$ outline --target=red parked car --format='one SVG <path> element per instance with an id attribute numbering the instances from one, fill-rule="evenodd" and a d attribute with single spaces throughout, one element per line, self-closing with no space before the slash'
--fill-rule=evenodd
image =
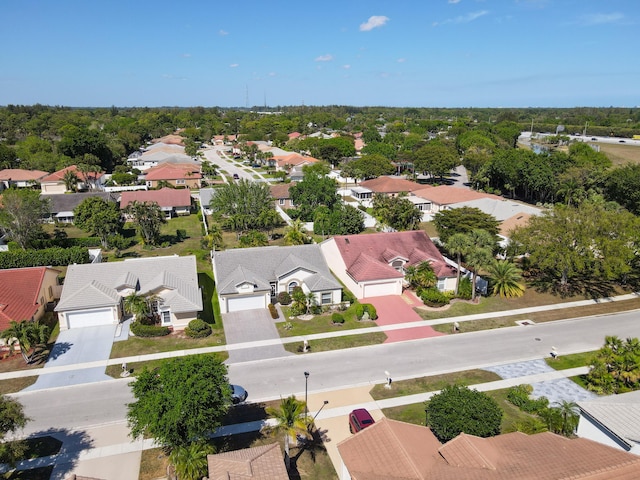
<path id="1" fill-rule="evenodd" d="M 356 433 L 369 426 L 375 423 L 375 421 L 367 410 L 363 408 L 359 409 L 356 409 L 351 412 L 349 416 L 349 427 L 351 433 Z"/>

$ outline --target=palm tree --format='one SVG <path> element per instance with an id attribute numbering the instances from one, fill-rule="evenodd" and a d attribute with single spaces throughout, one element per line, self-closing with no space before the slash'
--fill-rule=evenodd
<path id="1" fill-rule="evenodd" d="M 495 236 L 483 229 L 474 229 L 468 234 L 469 242 L 469 248 L 465 255 L 466 263 L 473 269 L 472 288 L 472 300 L 475 300 L 478 271 L 491 263 L 493 259 L 493 250 L 496 245 L 496 241 Z"/>
<path id="2" fill-rule="evenodd" d="M 577 428 L 580 416 L 578 406 L 575 402 L 563 400 L 555 403 L 553 408 L 558 410 L 559 418 L 561 420 L 559 426 L 559 433 L 565 436 L 569 436 L 573 434 Z"/>
<path id="3" fill-rule="evenodd" d="M 78 182 L 78 178 L 76 172 L 72 170 L 67 170 L 64 174 L 62 179 L 65 185 L 65 189 L 68 191 L 75 192 L 77 189 Z"/>
<path id="4" fill-rule="evenodd" d="M 521 270 L 512 263 L 507 261 L 495 261 L 487 267 L 488 272 L 493 284 L 492 289 L 495 296 L 499 295 L 504 298 L 513 298 L 523 296 L 525 288 L 522 282 Z"/>
<path id="5" fill-rule="evenodd" d="M 289 226 L 285 228 L 284 240 L 286 245 L 301 245 L 306 243 L 307 237 L 307 232 L 301 219 L 294 219 Z"/>
<path id="6" fill-rule="evenodd" d="M 437 277 L 429 261 L 424 261 L 416 266 L 410 266 L 405 269 L 405 278 L 413 288 L 433 288 L 437 283 Z"/>
<path id="7" fill-rule="evenodd" d="M 48 341 L 49 335 L 49 327 L 36 321 L 35 322 L 25 321 L 19 322 L 11 321 L 9 328 L 1 333 L 0 337 L 6 340 L 11 347 L 18 343 L 23 358 L 28 365 L 31 362 L 33 354 L 29 355 L 28 354 L 32 347 L 44 344 Z"/>
<path id="8" fill-rule="evenodd" d="M 290 451 L 289 446 L 291 437 L 295 437 L 298 435 L 308 436 L 307 423 L 304 414 L 306 410 L 306 406 L 305 402 L 297 400 L 293 395 L 281 400 L 279 408 L 269 407 L 266 408 L 266 413 L 276 421 L 276 425 L 267 428 L 269 433 L 278 434 L 284 434 L 285 452 L 285 460 L 287 471 L 290 467 Z"/>
<path id="9" fill-rule="evenodd" d="M 156 295 L 143 296 L 135 292 L 133 292 L 124 298 L 124 308 L 126 312 L 134 316 L 136 321 L 143 321 L 149 317 L 153 310 L 151 305 L 159 299 Z"/>
<path id="10" fill-rule="evenodd" d="M 170 463 L 174 466 L 177 477 L 181 480 L 199 480 L 208 475 L 208 468 L 207 455 L 215 453 L 215 449 L 211 445 L 201 442 L 195 442 L 188 445 L 180 446 L 173 449 L 169 456 Z"/>
<path id="11" fill-rule="evenodd" d="M 455 295 L 458 295 L 461 271 L 461 258 L 470 248 L 469 242 L 470 240 L 468 236 L 462 233 L 456 233 L 450 237 L 446 243 L 446 248 L 450 254 L 456 255 L 457 273 L 455 291 Z"/>

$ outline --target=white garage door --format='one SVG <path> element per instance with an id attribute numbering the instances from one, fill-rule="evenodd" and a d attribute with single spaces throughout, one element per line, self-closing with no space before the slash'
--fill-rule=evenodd
<path id="1" fill-rule="evenodd" d="M 67 316 L 69 328 L 77 328 L 95 326 L 106 325 L 114 323 L 113 315 L 111 309 L 98 309 L 94 310 L 88 311 L 71 312 L 67 313 Z"/>
<path id="2" fill-rule="evenodd" d="M 369 284 L 364 286 L 363 293 L 363 297 L 374 297 L 379 296 L 392 295 L 396 294 L 396 282 L 391 283 L 387 282 L 383 283 Z"/>
<path id="3" fill-rule="evenodd" d="M 260 295 L 258 296 L 249 296 L 237 297 L 229 298 L 227 303 L 228 307 L 228 312 L 234 312 L 252 309 L 261 309 L 266 308 L 264 297 L 264 295 Z"/>

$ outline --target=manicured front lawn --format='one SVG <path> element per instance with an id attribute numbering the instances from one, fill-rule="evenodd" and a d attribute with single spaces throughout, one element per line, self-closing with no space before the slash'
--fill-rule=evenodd
<path id="1" fill-rule="evenodd" d="M 336 337 L 324 339 L 312 340 L 308 341 L 309 347 L 309 352 L 318 352 L 345 349 L 371 345 L 375 345 L 383 343 L 387 338 L 386 334 L 382 332 L 374 332 Z M 284 349 L 292 353 L 303 354 L 303 345 L 299 343 L 284 343 Z"/>
<path id="2" fill-rule="evenodd" d="M 478 369 L 456 372 L 447 374 L 431 376 L 393 382 L 392 388 L 385 388 L 385 385 L 376 385 L 370 392 L 371 396 L 376 400 L 416 394 L 440 390 L 449 385 L 457 384 L 467 386 L 499 380 L 502 378 L 495 373 Z"/>
<path id="3" fill-rule="evenodd" d="M 343 312 L 340 312 L 346 321 L 342 324 L 334 325 L 332 321 L 332 312 L 329 312 L 314 316 L 308 320 L 302 320 L 291 316 L 289 306 L 282 306 L 282 310 L 286 320 L 285 322 L 280 322 L 276 324 L 279 333 L 281 337 L 303 336 L 320 333 L 372 327 L 376 326 L 375 322 L 371 321 L 358 321 L 355 312 L 355 304 Z"/>
<path id="4" fill-rule="evenodd" d="M 224 345 L 224 336 L 214 331 L 209 337 L 197 339 L 188 337 L 181 332 L 173 333 L 167 336 L 159 337 L 131 337 L 127 340 L 118 342 L 114 342 L 111 353 L 110 358 L 118 358 L 155 353 L 215 346 Z"/>
<path id="5" fill-rule="evenodd" d="M 589 352 L 584 352 L 575 354 L 565 355 L 560 354 L 556 359 L 548 358 L 545 359 L 546 363 L 555 370 L 561 370 L 590 365 L 595 356 L 598 351 L 593 351 Z"/>

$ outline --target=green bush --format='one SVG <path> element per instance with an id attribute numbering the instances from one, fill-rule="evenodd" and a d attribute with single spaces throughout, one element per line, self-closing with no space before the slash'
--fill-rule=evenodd
<path id="1" fill-rule="evenodd" d="M 461 278 L 458 289 L 458 293 L 457 297 L 462 299 L 469 300 L 472 298 L 472 281 L 467 277 L 463 277 L 465 278 Z"/>
<path id="2" fill-rule="evenodd" d="M 350 291 L 343 287 L 342 292 L 342 302 L 350 302 L 348 303 L 353 304 L 356 302 L 356 298 Z"/>
<path id="3" fill-rule="evenodd" d="M 187 233 L 185 229 L 176 229 L 176 238 L 178 242 L 185 240 L 187 237 Z"/>
<path id="4" fill-rule="evenodd" d="M 281 305 L 287 305 L 291 304 L 292 299 L 290 294 L 285 291 L 278 293 L 277 300 Z"/>
<path id="5" fill-rule="evenodd" d="M 120 250 L 125 250 L 133 245 L 132 244 L 136 241 L 132 238 L 127 238 L 120 234 L 115 234 L 117 235 L 112 235 L 107 238 L 107 242 L 110 248 Z"/>
<path id="6" fill-rule="evenodd" d="M 268 307 L 273 320 L 279 318 L 279 314 L 277 309 L 274 304 L 269 303 Z"/>
<path id="7" fill-rule="evenodd" d="M 67 237 L 63 238 L 57 238 L 39 239 L 33 242 L 33 248 L 37 250 L 52 248 L 57 247 L 61 248 L 84 247 L 92 248 L 101 246 L 101 240 L 97 237 L 88 237 L 70 238 Z"/>
<path id="8" fill-rule="evenodd" d="M 450 300 L 449 296 L 441 292 L 434 288 L 428 288 L 426 289 L 422 289 L 417 292 L 419 297 L 423 301 L 425 305 L 432 307 L 440 307 L 449 304 Z"/>
<path id="9" fill-rule="evenodd" d="M 544 410 L 548 407 L 549 403 L 548 399 L 545 397 L 541 397 L 538 399 L 531 399 L 529 396 L 534 389 L 529 385 L 524 384 L 522 385 L 518 385 L 510 388 L 507 393 L 507 397 L 508 401 L 523 411 L 529 413 L 538 413 Z"/>
<path id="10" fill-rule="evenodd" d="M 336 312 L 332 314 L 332 323 L 335 324 L 344 324 L 345 322 L 344 316 L 341 314 L 337 312 Z"/>
<path id="11" fill-rule="evenodd" d="M 206 337 L 210 335 L 212 331 L 211 326 L 202 320 L 200 319 L 195 319 L 190 321 L 188 325 L 185 329 L 185 334 L 192 338 L 202 338 Z"/>
<path id="12" fill-rule="evenodd" d="M 374 320 L 378 318 L 376 309 L 375 308 L 372 304 L 362 304 L 363 308 L 364 306 L 364 311 L 365 311 L 369 314 L 369 319 Z"/>
<path id="13" fill-rule="evenodd" d="M 357 304 L 355 308 L 355 313 L 358 320 L 361 320 L 363 316 L 364 312 L 364 305 L 362 304 Z"/>
<path id="14" fill-rule="evenodd" d="M 169 335 L 170 329 L 167 327 L 151 325 L 145 325 L 137 321 L 131 323 L 130 329 L 132 333 L 136 336 L 141 337 L 156 337 Z"/>
<path id="15" fill-rule="evenodd" d="M 79 247 L 63 248 L 55 247 L 41 250 L 26 250 L 3 252 L 0 253 L 0 269 L 29 267 L 36 266 L 67 266 L 75 263 L 80 264 L 90 263 L 88 249 L 84 247 Z"/>

